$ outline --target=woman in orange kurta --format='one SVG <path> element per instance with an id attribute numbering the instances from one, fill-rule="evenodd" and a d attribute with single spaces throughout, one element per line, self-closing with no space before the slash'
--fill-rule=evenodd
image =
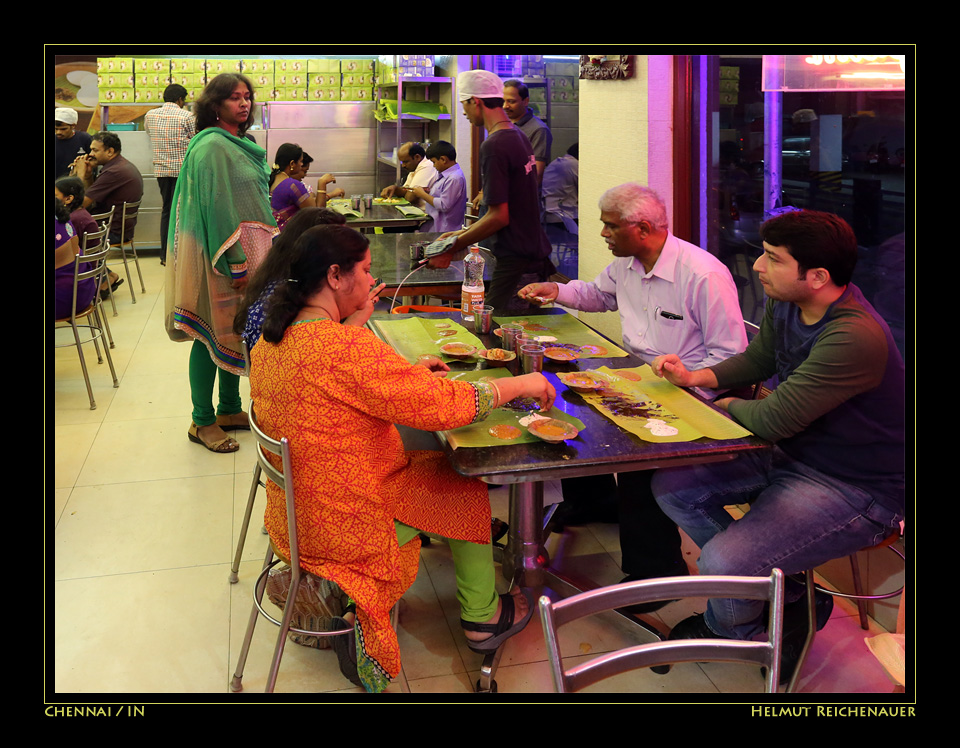
<path id="1" fill-rule="evenodd" d="M 394 423 L 431 431 L 453 428 L 481 419 L 501 402 L 520 396 L 535 397 L 547 408 L 553 402 L 553 389 L 541 374 L 476 383 L 442 379 L 446 366 L 411 365 L 363 326 L 372 311 L 370 257 L 367 239 L 346 226 L 320 226 L 306 231 L 295 248 L 290 279 L 280 284 L 272 297 L 262 337 L 251 353 L 251 393 L 260 425 L 268 434 L 290 438 L 296 491 L 302 568 L 338 583 L 356 603 L 359 677 L 368 691 L 380 691 L 399 671 L 399 647 L 388 617 L 391 609 L 414 580 L 418 564 L 419 541 L 411 528 L 450 538 L 457 574 L 461 617 L 472 650 L 488 651 L 522 628 L 529 617 L 529 601 L 519 596 L 496 596 L 490 536 L 490 512 L 485 484 L 455 473 L 440 452 L 406 452 Z M 269 483 L 265 524 L 279 553 L 289 553 L 284 500 L 278 488 Z"/>

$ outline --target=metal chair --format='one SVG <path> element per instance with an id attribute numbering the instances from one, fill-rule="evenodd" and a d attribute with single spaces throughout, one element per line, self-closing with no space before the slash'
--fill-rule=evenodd
<path id="1" fill-rule="evenodd" d="M 247 503 L 233 563 L 228 579 L 231 584 L 238 583 L 238 575 L 241 558 L 252 513 L 258 489 L 266 487 L 262 479 L 262 471 L 258 460 L 255 466 Z M 245 376 L 250 377 L 250 359 L 249 350 L 245 340 L 241 339 L 241 343 L 245 368 Z M 262 534 L 268 534 L 264 525 L 261 529 Z"/>
<path id="2" fill-rule="evenodd" d="M 96 214 L 91 214 L 91 217 L 103 228 L 109 232 L 112 222 L 113 215 L 115 210 L 115 206 L 111 206 L 110 210 L 105 212 Z M 107 289 L 107 295 L 109 296 L 113 310 L 113 316 L 118 316 L 116 303 L 108 282 Z M 104 246 L 109 248 L 109 233 L 107 233 L 104 242 Z"/>
<path id="3" fill-rule="evenodd" d="M 718 661 L 751 663 L 766 667 L 765 686 L 766 693 L 776 693 L 778 685 L 783 615 L 783 573 L 775 568 L 770 577 L 700 576 L 651 579 L 609 586 L 577 594 L 555 603 L 544 595 L 538 601 L 555 688 L 558 693 L 574 692 L 599 681 L 626 671 L 681 662 L 701 662 Z M 694 639 L 656 642 L 629 647 L 600 655 L 574 667 L 564 670 L 557 632 L 560 626 L 582 617 L 639 603 L 690 597 L 735 598 L 769 601 L 768 642 L 719 639 Z"/>
<path id="4" fill-rule="evenodd" d="M 867 601 L 889 599 L 903 594 L 903 585 L 893 591 L 871 595 L 864 593 L 857 556 L 859 552 L 888 548 L 903 561 L 905 556 L 894 544 L 902 537 L 898 528 L 879 543 L 852 554 L 849 557 L 854 588 L 854 593 L 846 593 L 826 588 L 816 583 L 813 569 L 808 569 L 805 573 L 805 591 L 807 606 L 807 635 L 799 658 L 787 688 L 787 692 L 793 692 L 798 682 L 802 669 L 813 643 L 817 629 L 815 596 L 817 591 L 836 597 L 856 600 L 861 628 L 865 631 L 869 629 L 866 606 Z"/>
<path id="5" fill-rule="evenodd" d="M 145 287 L 133 238 L 134 229 L 132 227 L 128 238 L 127 233 L 127 225 L 129 220 L 137 218 L 141 201 L 134 202 L 124 202 L 122 208 L 120 219 L 121 223 L 121 232 L 118 246 L 120 250 L 133 303 L 137 303 L 127 260 L 127 244 L 130 247 L 139 277 L 142 293 L 146 293 Z"/>
<path id="6" fill-rule="evenodd" d="M 257 470 L 262 472 L 285 493 L 290 552 L 291 581 L 282 620 L 278 620 L 263 608 L 262 602 L 268 574 L 272 568 L 284 559 L 275 556 L 273 545 L 268 546 L 262 570 L 255 583 L 253 607 L 241 650 L 238 664 L 230 685 L 231 691 L 238 692 L 242 690 L 242 676 L 258 617 L 262 616 L 280 628 L 274 653 L 267 679 L 265 693 L 273 692 L 287 636 L 290 632 L 313 636 L 327 636 L 354 635 L 354 627 L 332 631 L 309 631 L 291 627 L 291 620 L 303 573 L 300 568 L 295 503 L 295 492 L 292 480 L 287 481 L 285 476 L 292 475 L 289 441 L 285 438 L 277 440 L 266 435 L 259 427 L 255 414 L 255 406 L 251 400 L 249 415 L 251 431 L 257 442 Z M 265 451 L 281 458 L 282 469 L 278 470 L 267 458 Z M 328 616 L 334 616 L 321 599 L 321 604 Z"/>
<path id="7" fill-rule="evenodd" d="M 75 258 L 74 267 L 73 295 L 70 316 L 55 320 L 55 327 L 72 327 L 74 342 L 55 345 L 61 347 L 76 345 L 89 397 L 91 410 L 97 409 L 82 347 L 84 343 L 93 342 L 97 352 L 98 362 L 102 364 L 104 356 L 100 352 L 100 339 L 103 338 L 103 350 L 110 368 L 115 389 L 120 386 L 109 349 L 114 346 L 110 332 L 102 311 L 102 303 L 99 293 L 99 286 L 106 273 L 105 266 L 105 259 L 109 249 L 104 246 L 106 229 L 96 232 L 89 232 L 84 238 L 84 250 Z M 93 299 L 85 309 L 77 311 L 78 282 L 92 278 L 97 287 Z M 87 328 L 90 332 L 89 340 L 81 340 L 80 328 Z M 81 272 L 80 265 L 90 263 L 90 269 Z M 86 320 L 86 324 L 78 324 L 78 320 Z"/>

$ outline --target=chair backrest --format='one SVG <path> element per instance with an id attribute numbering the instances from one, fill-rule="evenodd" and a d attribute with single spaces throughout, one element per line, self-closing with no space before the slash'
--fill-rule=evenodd
<path id="1" fill-rule="evenodd" d="M 74 265 L 73 302 L 69 319 L 87 316 L 100 301 L 99 293 L 94 294 L 92 302 L 84 309 L 77 309 L 77 300 L 80 281 L 93 279 L 98 289 L 102 282 L 102 278 L 106 271 L 106 257 L 109 252 L 109 247 L 105 246 L 104 241 L 106 229 L 96 232 L 89 232 L 84 238 L 84 250 L 76 256 Z M 92 252 L 87 248 L 91 241 L 95 243 Z M 87 270 L 80 270 L 83 265 L 87 265 Z"/>
<path id="2" fill-rule="evenodd" d="M 261 430 L 255 412 L 255 403 L 251 400 L 249 414 L 250 427 L 257 444 L 257 459 L 261 469 L 267 478 L 283 490 L 285 495 L 290 549 L 290 564 L 294 574 L 298 574 L 300 567 L 296 522 L 295 501 L 293 482 L 286 479 L 287 475 L 292 475 L 292 467 L 289 441 L 285 438 L 273 439 Z M 278 470 L 268 458 L 265 451 L 281 458 L 281 469 Z"/>
<path id="3" fill-rule="evenodd" d="M 135 226 L 130 226 L 130 236 L 127 236 L 127 228 L 129 219 L 137 219 L 141 200 L 134 202 L 124 202 L 122 206 L 121 215 L 121 235 L 120 244 L 124 244 L 133 238 Z"/>
<path id="4" fill-rule="evenodd" d="M 747 336 L 748 342 L 753 340 L 759 333 L 760 329 L 759 325 L 750 321 L 744 320 L 744 325 Z M 760 399 L 770 392 L 769 388 L 765 388 L 765 382 L 761 381 L 753 385 L 752 399 L 756 400 Z"/>
<path id="5" fill-rule="evenodd" d="M 768 693 L 776 692 L 779 678 L 783 607 L 783 573 L 775 568 L 770 577 L 699 576 L 650 579 L 608 586 L 575 595 L 555 603 L 543 595 L 538 602 L 556 691 L 561 693 L 577 691 L 593 683 L 629 670 L 683 662 L 723 661 L 752 663 L 767 666 L 766 689 Z M 557 631 L 560 626 L 578 618 L 635 604 L 660 600 L 672 600 L 690 597 L 733 598 L 769 601 L 768 642 L 715 639 L 695 639 L 657 642 L 629 647 L 604 654 L 569 669 L 564 669 Z"/>
<path id="6" fill-rule="evenodd" d="M 103 227 L 109 229 L 116 206 L 111 206 L 110 210 L 102 213 L 91 214 L 91 217 L 99 224 Z"/>
<path id="7" fill-rule="evenodd" d="M 84 234 L 81 241 L 80 252 L 82 256 L 87 257 L 98 252 L 105 247 L 106 238 L 108 230 L 108 226 L 103 226 L 97 231 L 91 231 Z"/>

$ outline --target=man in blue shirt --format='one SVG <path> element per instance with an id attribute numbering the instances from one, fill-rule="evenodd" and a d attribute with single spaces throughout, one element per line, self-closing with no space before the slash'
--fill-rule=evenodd
<path id="1" fill-rule="evenodd" d="M 78 157 L 90 154 L 92 137 L 84 131 L 76 131 L 75 127 L 78 121 L 77 111 L 68 107 L 55 109 L 55 150 L 54 155 L 55 167 L 54 180 L 69 174 L 71 166 Z"/>
<path id="2" fill-rule="evenodd" d="M 424 202 L 424 209 L 431 218 L 422 224 L 418 230 L 422 232 L 445 232 L 459 230 L 463 225 L 466 207 L 466 179 L 456 159 L 456 150 L 449 142 L 439 141 L 426 149 L 426 156 L 434 165 L 439 175 L 438 179 L 427 189 L 417 185 L 411 189 L 412 193 Z"/>

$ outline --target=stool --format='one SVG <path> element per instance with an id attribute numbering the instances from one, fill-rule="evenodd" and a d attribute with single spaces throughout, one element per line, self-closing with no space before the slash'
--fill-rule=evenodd
<path id="1" fill-rule="evenodd" d="M 816 584 L 813 569 L 808 569 L 805 573 L 805 580 L 808 621 L 808 631 L 804 646 L 786 690 L 793 693 L 816 633 L 816 617 L 815 594 L 817 590 L 835 597 L 857 600 L 860 623 L 863 630 L 868 630 L 866 607 L 867 600 L 888 599 L 902 594 L 903 587 L 891 592 L 874 595 L 867 595 L 863 593 L 857 553 L 849 555 L 855 593 L 845 593 L 828 589 Z M 861 551 L 869 551 L 887 547 L 904 561 L 904 554 L 894 545 L 901 536 L 899 527 L 878 544 L 861 549 Z"/>

